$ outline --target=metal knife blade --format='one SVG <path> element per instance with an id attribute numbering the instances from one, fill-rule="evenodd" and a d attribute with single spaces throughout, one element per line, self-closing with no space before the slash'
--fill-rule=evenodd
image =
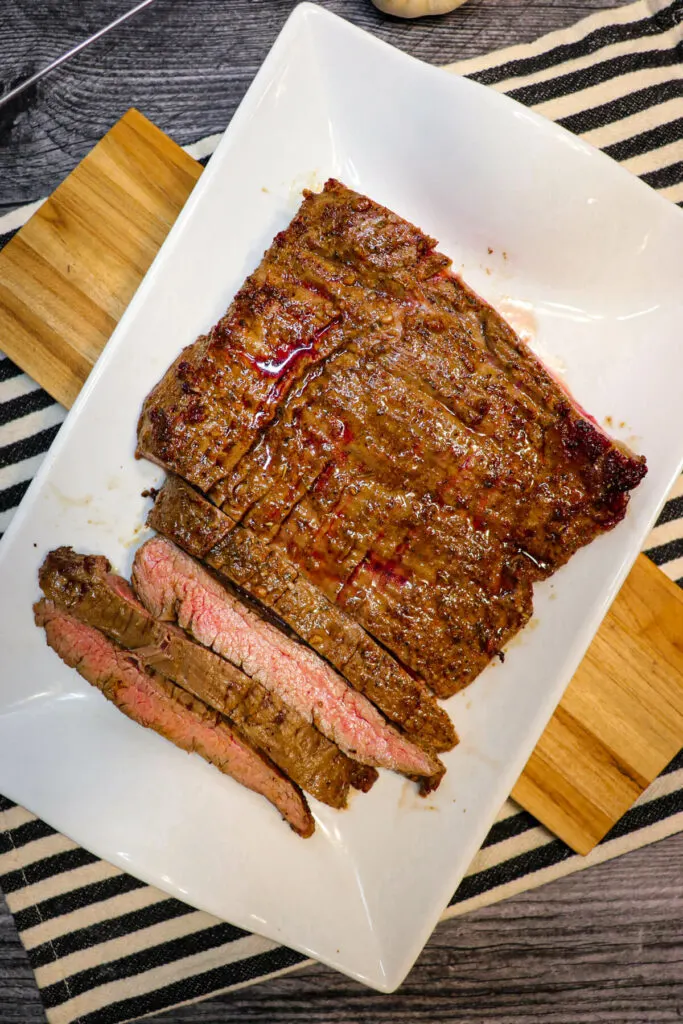
<path id="1" fill-rule="evenodd" d="M 83 41 L 76 45 L 46 66 L 0 97 L 0 108 L 6 105 L 27 89 L 109 32 L 122 24 L 152 4 L 156 0 L 144 0 Z"/>

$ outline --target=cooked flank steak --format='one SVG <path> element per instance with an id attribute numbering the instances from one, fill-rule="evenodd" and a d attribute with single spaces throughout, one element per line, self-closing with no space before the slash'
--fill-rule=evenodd
<path id="1" fill-rule="evenodd" d="M 435 241 L 388 210 L 331 179 L 320 194 L 307 194 L 295 219 L 274 241 L 220 323 L 181 354 L 146 400 L 139 423 L 138 452 L 185 480 L 206 498 L 204 509 L 185 495 L 177 524 L 168 519 L 171 500 L 155 518 L 167 536 L 273 607 L 284 599 L 283 619 L 315 647 L 309 604 L 342 613 L 402 676 L 414 675 L 416 700 L 423 681 L 439 696 L 448 696 L 470 682 L 532 615 L 532 582 L 551 574 L 579 548 L 624 518 L 629 494 L 646 472 L 645 460 L 608 437 L 568 396 L 500 316 L 449 271 L 450 261 L 434 249 Z M 354 686 L 347 665 L 333 664 Z"/>
<path id="2" fill-rule="evenodd" d="M 295 782 L 314 797 L 334 807 L 345 807 L 350 786 L 367 789 L 375 779 L 374 770 L 361 765 L 347 757 L 302 716 L 240 670 L 205 648 L 193 643 L 182 630 L 167 623 L 156 621 L 136 599 L 127 581 L 112 573 L 106 557 L 75 554 L 70 548 L 59 548 L 48 555 L 40 571 L 40 584 L 45 596 L 76 619 L 98 630 L 121 646 L 135 653 L 140 663 L 171 680 L 228 718 L 254 746 L 263 752 Z"/>
<path id="3" fill-rule="evenodd" d="M 207 761 L 248 788 L 266 797 L 280 812 L 296 832 L 307 838 L 314 832 L 314 821 L 303 795 L 297 787 L 218 714 L 161 675 L 144 667 L 134 654 L 114 644 L 97 630 L 73 617 L 50 601 L 42 600 L 34 606 L 36 624 L 45 628 L 47 642 L 67 665 L 74 668 L 132 720 L 157 732 L 185 751 L 197 753 Z"/>
<path id="4" fill-rule="evenodd" d="M 580 548 L 622 521 L 631 491 L 646 474 L 645 460 L 605 434 L 560 386 L 500 316 L 456 277 L 433 239 L 382 206 L 330 179 L 320 194 L 308 193 L 290 227 L 280 232 L 217 326 L 183 351 L 145 401 L 138 425 L 138 454 L 169 471 L 147 520 L 158 535 L 136 551 L 131 584 L 112 572 L 108 559 L 60 548 L 48 555 L 39 573 L 44 598 L 34 609 L 51 647 L 129 717 L 193 751 L 271 801 L 299 835 L 310 835 L 315 825 L 302 791 L 335 808 L 345 808 L 351 788 L 368 791 L 382 766 L 414 779 L 423 795 L 438 787 L 446 768 L 438 756 L 458 743 L 450 717 L 437 701 L 468 685 L 531 617 L 534 582 L 551 575 Z"/>

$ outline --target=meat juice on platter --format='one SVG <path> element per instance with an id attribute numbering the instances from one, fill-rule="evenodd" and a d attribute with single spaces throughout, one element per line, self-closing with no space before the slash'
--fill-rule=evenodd
<path id="1" fill-rule="evenodd" d="M 405 774 L 424 795 L 437 787 L 446 769 L 438 756 L 458 743 L 454 725 L 439 702 L 470 683 L 532 616 L 533 583 L 549 576 L 583 546 L 618 524 L 626 513 L 630 493 L 646 473 L 645 459 L 606 435 L 572 399 L 498 313 L 455 277 L 435 241 L 396 214 L 331 179 L 320 193 L 307 193 L 290 226 L 278 235 L 219 323 L 181 353 L 145 401 L 138 425 L 138 455 L 161 465 L 169 474 L 147 521 L 158 534 L 136 552 L 131 584 L 114 574 L 106 559 L 61 548 L 49 554 L 39 574 L 44 596 L 34 610 L 51 648 L 126 714 L 266 797 L 298 834 L 308 837 L 315 827 L 305 794 L 336 808 L 346 807 L 350 789 L 368 791 L 381 767 Z"/>

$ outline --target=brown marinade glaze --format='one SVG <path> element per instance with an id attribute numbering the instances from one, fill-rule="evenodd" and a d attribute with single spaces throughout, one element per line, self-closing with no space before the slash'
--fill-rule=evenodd
<path id="1" fill-rule="evenodd" d="M 280 233 L 217 327 L 183 353 L 146 400 L 140 421 L 138 451 L 194 484 L 240 526 L 215 542 L 239 568 L 242 548 L 265 544 L 270 564 L 278 552 L 287 571 L 305 579 L 443 697 L 468 684 L 531 616 L 531 582 L 553 572 L 581 547 L 623 519 L 631 490 L 646 472 L 645 460 L 611 439 L 576 405 L 499 315 L 450 272 L 450 261 L 434 250 L 435 241 L 387 209 L 331 180 L 320 194 L 307 194 L 295 219 Z M 221 526 L 209 509 L 197 529 L 210 541 Z M 274 602 L 292 590 L 284 581 Z M 279 589 L 270 578 L 264 590 Z"/>

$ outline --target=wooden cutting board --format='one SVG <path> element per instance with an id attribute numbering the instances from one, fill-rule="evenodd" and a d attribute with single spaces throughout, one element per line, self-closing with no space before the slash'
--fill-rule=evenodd
<path id="1" fill-rule="evenodd" d="M 118 122 L 0 253 L 0 347 L 63 405 L 70 406 L 201 173 L 202 167 L 138 112 L 132 109 Z M 515 799 L 579 853 L 588 853 L 683 746 L 683 592 L 641 555 L 620 592 L 513 791 Z"/>

